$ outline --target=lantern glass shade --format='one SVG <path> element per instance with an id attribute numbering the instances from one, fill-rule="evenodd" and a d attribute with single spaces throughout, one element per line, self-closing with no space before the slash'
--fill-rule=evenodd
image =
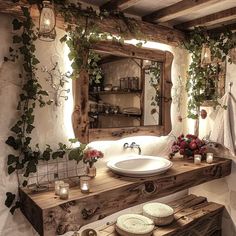
<path id="1" fill-rule="evenodd" d="M 55 40 L 56 36 L 55 25 L 56 27 L 56 18 L 54 8 L 50 1 L 43 1 L 43 7 L 40 14 L 39 29 L 39 39 L 45 41 L 51 41 Z"/>
<path id="2" fill-rule="evenodd" d="M 201 65 L 206 65 L 211 64 L 212 60 L 211 62 L 211 52 L 210 48 L 207 44 L 203 44 L 201 55 Z"/>

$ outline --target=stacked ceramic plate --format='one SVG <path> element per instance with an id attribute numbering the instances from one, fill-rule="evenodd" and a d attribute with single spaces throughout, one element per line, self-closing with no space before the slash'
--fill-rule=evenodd
<path id="1" fill-rule="evenodd" d="M 118 217 L 116 225 L 116 230 L 120 235 L 125 236 L 151 236 L 154 229 L 154 222 L 150 219 L 142 215 L 136 214 L 126 214 L 119 217 Z"/>

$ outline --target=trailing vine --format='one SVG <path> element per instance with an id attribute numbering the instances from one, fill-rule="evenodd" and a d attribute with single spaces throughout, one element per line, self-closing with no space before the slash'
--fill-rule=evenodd
<path id="1" fill-rule="evenodd" d="M 34 110 L 36 106 L 43 107 L 52 104 L 47 91 L 43 89 L 39 82 L 36 74 L 37 66 L 40 62 L 35 55 L 35 47 L 34 43 L 37 38 L 35 30 L 35 26 L 29 13 L 29 9 L 25 7 L 21 7 L 24 16 L 24 20 L 13 19 L 13 28 L 18 34 L 13 36 L 13 42 L 15 48 L 9 47 L 9 56 L 4 58 L 4 62 L 11 61 L 15 62 L 23 59 L 23 73 L 18 76 L 24 81 L 17 109 L 21 115 L 11 129 L 12 135 L 6 140 L 6 144 L 12 147 L 13 151 L 8 157 L 7 163 L 8 167 L 8 175 L 16 173 L 18 177 L 18 185 L 24 187 L 28 184 L 27 180 L 31 173 L 36 173 L 39 161 L 48 161 L 51 159 L 63 158 L 66 152 L 70 151 L 69 156 L 69 160 L 74 160 L 78 162 L 82 159 L 85 145 L 72 149 L 65 144 L 61 143 L 58 144 L 58 149 L 53 151 L 50 145 L 46 144 L 46 148 L 42 151 L 37 143 L 34 147 L 31 143 L 32 139 L 31 134 L 35 127 L 34 122 L 35 117 Z M 67 33 L 61 40 L 61 42 L 66 42 L 70 49 L 69 57 L 73 71 L 70 77 L 76 79 L 82 69 L 89 70 L 96 68 L 96 56 L 93 52 L 89 54 L 91 43 L 97 40 L 104 40 L 111 39 L 123 43 L 123 37 L 118 38 L 106 32 L 101 32 L 94 26 L 96 21 L 105 17 L 109 17 L 108 12 L 102 12 L 98 13 L 91 8 L 83 10 L 80 4 L 72 4 L 65 0 L 54 0 L 56 9 L 64 18 L 67 25 Z M 127 31 L 138 32 L 135 20 L 127 18 L 121 13 L 113 11 L 112 16 L 122 19 L 126 26 L 126 30 L 120 27 L 120 34 L 125 35 Z M 10 208 L 12 214 L 21 204 L 14 193 L 7 192 L 5 205 Z M 28 0 L 28 4 L 36 4 L 42 8 L 42 0 Z M 97 82 L 101 79 L 101 74 L 98 70 L 94 81 Z M 23 174 L 24 180 L 20 182 L 19 174 Z M 13 0 L 14 4 L 19 0 Z M 72 143 L 78 141 L 73 139 Z"/>
<path id="2" fill-rule="evenodd" d="M 191 53 L 191 57 L 192 61 L 189 67 L 187 77 L 186 89 L 189 98 L 188 103 L 188 117 L 196 120 L 199 116 L 199 107 L 207 100 L 211 100 L 215 105 L 218 105 L 218 101 L 219 95 L 217 89 L 217 81 L 219 72 L 222 71 L 221 62 L 225 62 L 230 49 L 236 47 L 236 33 L 232 33 L 231 31 L 226 29 L 223 33 L 215 33 L 207 32 L 205 28 L 199 27 L 194 29 L 194 31 L 190 32 L 187 42 L 184 43 L 184 47 Z M 206 66 L 201 66 L 201 55 L 203 44 L 207 44 L 210 48 L 212 56 L 212 63 Z M 231 62 L 230 57 L 227 61 Z"/>

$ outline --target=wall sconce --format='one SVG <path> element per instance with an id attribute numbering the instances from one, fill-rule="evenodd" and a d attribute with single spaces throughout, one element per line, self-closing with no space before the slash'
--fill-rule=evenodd
<path id="1" fill-rule="evenodd" d="M 207 44 L 203 44 L 201 55 L 201 64 L 202 66 L 206 65 L 211 64 L 212 60 L 211 62 L 211 52 L 210 48 Z"/>
<path id="2" fill-rule="evenodd" d="M 55 40 L 56 36 L 56 32 L 55 28 L 56 24 L 56 17 L 54 8 L 50 1 L 43 1 L 43 6 L 40 13 L 39 28 L 39 39 L 45 41 L 51 41 Z"/>

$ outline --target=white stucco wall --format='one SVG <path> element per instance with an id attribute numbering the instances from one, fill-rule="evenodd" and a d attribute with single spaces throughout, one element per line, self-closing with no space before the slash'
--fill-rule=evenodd
<path id="1" fill-rule="evenodd" d="M 213 201 L 225 205 L 226 209 L 223 216 L 223 236 L 236 236 L 236 187 L 235 183 L 236 177 L 236 157 L 231 156 L 232 161 L 232 171 L 231 175 L 225 178 L 213 181 L 190 189 L 190 193 L 205 196 L 207 197 L 209 201 Z M 226 91 L 229 91 L 229 85 L 228 87 L 229 82 L 233 82 L 233 85 L 231 91 L 233 97 L 235 98 L 236 92 L 236 64 L 231 64 L 227 63 L 226 82 Z M 209 118 L 205 120 L 201 120 L 200 125 L 200 133 L 203 137 L 210 129 L 210 124 Z M 231 132 L 234 138 L 236 134 L 236 129 L 233 123 Z M 232 114 L 234 122 L 236 122 L 236 116 Z M 207 108 L 209 115 L 212 109 Z M 236 114 L 236 110 L 230 112 Z M 222 151 L 218 154 L 222 156 Z M 233 106 L 236 108 L 236 105 Z"/>
<path id="2" fill-rule="evenodd" d="M 3 57 L 8 54 L 8 49 L 11 44 L 12 35 L 11 24 L 11 18 L 0 13 L 0 92 L 0 145 L 0 166 L 1 170 L 0 175 L 0 235 L 28 236 L 37 235 L 37 234 L 19 210 L 13 217 L 4 205 L 5 197 L 5 193 L 9 191 L 13 192 L 17 191 L 17 182 L 15 176 L 8 176 L 6 169 L 7 156 L 12 150 L 5 143 L 6 138 L 10 135 L 10 128 L 15 122 L 17 115 L 16 108 L 18 100 L 18 96 L 21 88 L 22 81 L 19 80 L 18 75 L 21 69 L 17 63 L 3 62 Z M 45 143 L 51 144 L 53 148 L 60 142 L 67 142 L 68 138 L 73 137 L 71 122 L 71 114 L 73 103 L 71 93 L 68 100 L 59 107 L 52 106 L 44 108 L 37 108 L 36 113 L 35 124 L 36 128 L 33 134 L 34 139 L 33 142 L 38 143 L 43 147 Z M 49 43 L 38 41 L 36 44 L 38 58 L 43 62 L 39 65 L 49 67 L 52 62 L 58 61 L 61 67 L 65 72 L 70 69 L 67 55 L 68 51 L 67 47 L 59 42 L 60 37 L 64 33 L 57 29 L 58 36 L 55 42 Z M 174 59 L 172 68 L 173 96 L 177 90 L 176 84 L 178 76 L 185 77 L 185 73 L 187 69 L 187 55 L 184 50 L 157 43 L 148 42 L 145 46 L 152 48 L 156 48 L 171 51 L 174 55 Z M 184 123 L 178 122 L 177 118 L 178 114 L 186 114 L 186 107 L 183 97 L 181 111 L 176 103 L 172 105 L 172 115 L 173 133 L 177 135 L 182 132 Z M 150 137 L 149 144 L 143 138 L 136 138 L 145 153 L 153 153 L 158 154 L 161 149 L 158 139 Z M 106 157 L 114 153 L 111 142 L 100 142 L 98 146 L 103 147 Z M 39 75 L 40 83 L 47 89 L 51 88 L 46 83 L 44 78 L 39 71 Z M 122 141 L 118 145 L 118 149 L 122 147 Z M 167 155 L 168 148 L 164 151 Z M 71 88 L 71 82 L 67 86 Z M 133 40 L 128 43 L 135 43 Z"/>

